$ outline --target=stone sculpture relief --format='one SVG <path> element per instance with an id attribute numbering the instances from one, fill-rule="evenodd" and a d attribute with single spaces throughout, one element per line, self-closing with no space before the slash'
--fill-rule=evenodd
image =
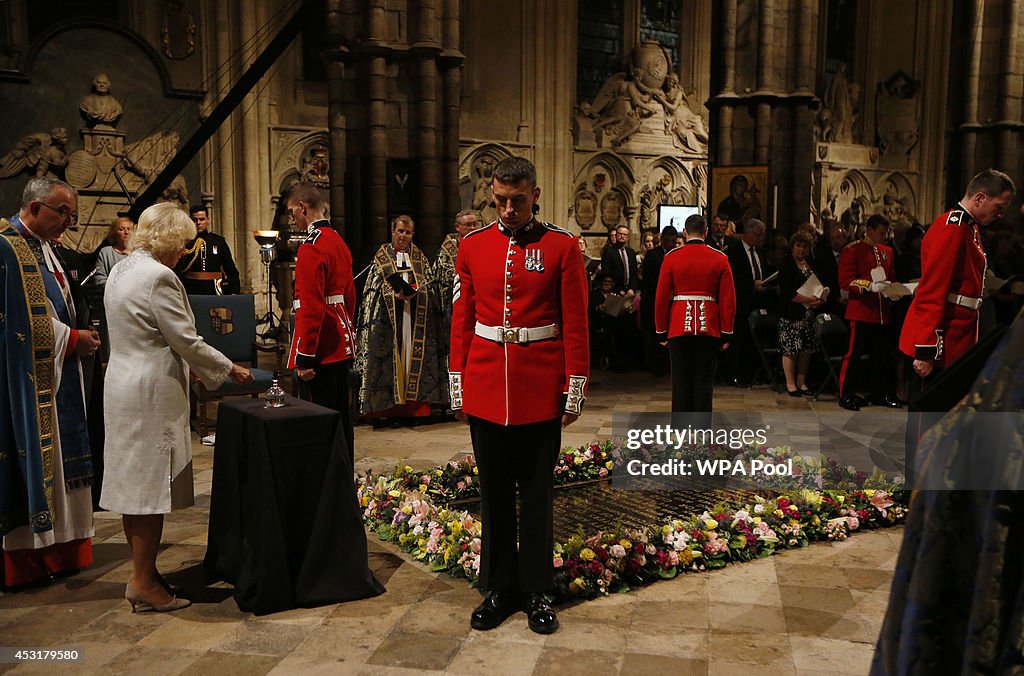
<path id="1" fill-rule="evenodd" d="M 111 94 L 111 81 L 105 73 L 99 73 L 93 79 L 91 93 L 83 97 L 80 104 L 80 112 L 89 129 L 111 130 L 115 128 L 123 112 L 122 104 Z"/>
<path id="2" fill-rule="evenodd" d="M 324 190 L 329 189 L 330 185 L 329 175 L 330 167 L 328 148 L 322 145 L 317 145 L 310 149 L 308 156 L 303 159 L 300 175 L 300 179 L 311 183 L 320 189 Z"/>
<path id="3" fill-rule="evenodd" d="M 59 127 L 47 132 L 24 135 L 0 160 L 0 179 L 13 177 L 25 171 L 36 177 L 49 177 L 63 178 L 68 159 L 66 147 L 69 139 L 66 128 Z"/>
<path id="4" fill-rule="evenodd" d="M 696 153 L 706 153 L 709 136 L 703 120 L 700 116 L 694 112 L 681 85 L 677 74 L 671 72 L 666 81 L 664 91 L 655 93 L 655 97 L 662 105 L 665 111 L 665 130 L 673 136 L 673 142 L 677 147 Z"/>
<path id="5" fill-rule="evenodd" d="M 481 218 L 484 223 L 489 223 L 497 219 L 497 211 L 492 204 L 491 187 L 493 170 L 497 163 L 497 159 L 489 155 L 483 155 L 475 161 L 472 169 L 473 177 L 473 191 L 471 208 L 481 214 Z"/>
<path id="6" fill-rule="evenodd" d="M 845 65 L 841 62 L 826 89 L 823 99 L 823 107 L 819 112 L 815 126 L 815 136 L 818 141 L 851 144 L 859 142 L 855 132 L 860 110 L 860 85 L 848 82 Z"/>
<path id="7" fill-rule="evenodd" d="M 163 53 L 168 59 L 181 60 L 186 59 L 195 52 L 196 23 L 193 9 L 189 0 L 164 0 L 162 9 L 161 26 L 161 44 Z"/>
<path id="8" fill-rule="evenodd" d="M 674 146 L 692 154 L 706 154 L 708 138 L 707 126 L 702 118 L 692 107 L 676 73 L 669 73 L 671 61 L 664 47 L 655 42 L 646 42 L 637 46 L 631 54 L 628 72 L 615 73 L 604 83 L 593 101 L 580 103 L 579 116 L 574 122 L 574 136 L 579 136 L 583 126 L 588 126 L 594 134 L 597 146 L 602 148 L 606 135 L 612 149 L 618 149 L 640 132 L 660 133 L 671 138 Z"/>
<path id="9" fill-rule="evenodd" d="M 918 95 L 921 82 L 913 79 L 903 71 L 899 69 L 883 83 L 879 84 L 876 99 L 876 124 L 878 139 L 878 146 L 882 154 L 903 155 L 910 155 L 918 143 L 920 130 L 920 116 Z"/>

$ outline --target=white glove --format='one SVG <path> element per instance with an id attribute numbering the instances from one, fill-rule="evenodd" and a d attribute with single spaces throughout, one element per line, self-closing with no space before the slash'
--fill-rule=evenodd
<path id="1" fill-rule="evenodd" d="M 890 286 L 891 282 L 887 281 L 880 281 L 876 282 L 873 282 L 869 285 L 868 290 L 874 293 L 881 293 L 882 291 Z"/>

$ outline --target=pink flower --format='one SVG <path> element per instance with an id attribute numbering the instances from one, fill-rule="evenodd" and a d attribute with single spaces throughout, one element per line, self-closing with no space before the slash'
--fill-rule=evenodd
<path id="1" fill-rule="evenodd" d="M 556 555 L 553 559 L 553 568 L 561 568 L 564 564 L 562 557 Z"/>
<path id="2" fill-rule="evenodd" d="M 612 557 L 619 558 L 623 557 L 627 554 L 623 546 L 619 544 L 615 544 L 610 547 L 609 552 Z"/>

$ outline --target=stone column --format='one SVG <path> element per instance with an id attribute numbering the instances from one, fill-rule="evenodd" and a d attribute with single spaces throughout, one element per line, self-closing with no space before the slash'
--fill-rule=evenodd
<path id="1" fill-rule="evenodd" d="M 328 81 L 328 116 L 330 179 L 330 217 L 332 226 L 343 235 L 352 251 L 360 251 L 366 244 L 363 240 L 363 234 L 359 228 L 346 229 L 345 198 L 345 183 L 347 164 L 347 128 L 343 105 L 344 93 L 345 60 L 348 55 L 348 49 L 339 46 L 328 50 L 325 55 Z"/>
<path id="2" fill-rule="evenodd" d="M 236 210 L 234 190 L 235 176 L 234 172 L 232 128 L 234 119 L 233 115 L 221 125 L 211 142 L 213 146 L 212 152 L 216 153 L 217 175 L 214 210 L 211 216 L 213 220 L 213 229 L 224 237 L 230 243 L 239 266 L 244 266 L 245 262 L 242 253 L 245 249 L 239 247 L 239 240 L 236 228 Z M 218 92 L 227 92 L 230 88 L 235 70 L 232 60 L 232 34 L 231 29 L 233 17 L 227 2 L 214 3 L 215 15 L 216 54 L 215 65 L 217 76 L 214 86 Z M 220 96 L 213 96 L 214 106 Z"/>
<path id="3" fill-rule="evenodd" d="M 774 33 L 774 20 L 775 4 L 774 0 L 761 0 L 758 19 L 758 43 L 757 92 L 761 97 L 756 106 L 755 127 L 755 141 L 754 164 L 768 164 L 772 128 L 772 105 L 770 97 L 774 95 L 772 69 L 772 56 Z"/>
<path id="4" fill-rule="evenodd" d="M 372 0 L 368 11 L 367 38 L 362 46 L 362 52 L 368 56 L 367 69 L 367 83 L 368 87 L 367 106 L 368 140 L 367 145 L 368 166 L 366 170 L 368 206 L 370 221 L 368 231 L 370 239 L 368 251 L 390 239 L 389 226 L 387 216 L 387 159 L 388 155 L 387 134 L 387 68 L 385 55 L 388 49 L 386 42 L 386 0 Z"/>
<path id="5" fill-rule="evenodd" d="M 258 89 L 261 83 L 257 83 L 256 87 L 246 95 L 235 114 L 241 116 L 241 134 L 239 151 L 235 158 L 241 163 L 242 177 L 242 215 L 236 231 L 234 257 L 239 264 L 243 290 L 249 289 L 258 293 L 265 283 L 261 276 L 262 265 L 259 259 L 258 250 L 252 239 L 251 230 L 263 228 L 260 206 L 261 183 L 259 170 L 261 146 L 256 107 Z M 256 34 L 257 27 L 255 13 L 250 3 L 245 0 L 240 0 L 237 10 L 239 18 L 235 23 L 239 30 L 239 44 Z M 268 38 L 264 37 L 255 45 L 250 43 L 249 48 L 241 53 L 240 71 L 247 69 L 265 45 Z"/>
<path id="6" fill-rule="evenodd" d="M 532 84 L 526 103 L 533 130 L 534 160 L 538 170 L 538 181 L 542 189 L 539 218 L 564 226 L 571 201 L 573 170 L 573 151 L 571 129 L 574 97 L 566 95 L 567 88 L 575 81 L 576 65 L 575 50 L 559 49 L 557 45 L 574 44 L 577 24 L 576 3 L 538 0 L 532 6 L 531 13 L 534 18 L 532 37 L 534 48 L 529 51 L 528 66 L 533 75 L 523 80 Z"/>
<path id="7" fill-rule="evenodd" d="M 410 101 L 415 112 L 416 126 L 414 133 L 416 152 L 420 170 L 418 193 L 417 241 L 420 245 L 432 249 L 439 245 L 444 235 L 441 219 L 442 195 L 441 188 L 442 182 L 437 123 L 438 115 L 438 57 L 441 51 L 437 10 L 437 0 L 421 0 L 416 17 L 415 40 L 410 46 L 416 73 L 416 101 Z"/>
<path id="8" fill-rule="evenodd" d="M 462 80 L 462 69 L 465 58 L 460 48 L 460 0 L 444 0 L 442 27 L 442 49 L 440 63 L 442 69 L 443 95 L 441 169 L 442 180 L 443 208 L 441 219 L 445 232 L 449 231 L 455 214 L 462 208 L 459 193 L 459 153 Z"/>
<path id="9" fill-rule="evenodd" d="M 815 59 L 812 52 L 813 36 L 817 35 L 814 7 L 815 0 L 799 0 L 796 31 L 797 36 L 796 55 L 796 76 L 795 89 L 798 94 L 813 94 L 815 74 Z"/>
<path id="10" fill-rule="evenodd" d="M 1021 70 L 1021 0 L 1005 0 L 1004 9 L 1004 26 L 1000 68 L 999 129 L 995 146 L 996 152 L 996 168 L 1013 173 L 1018 170 L 1021 156 L 1019 136 L 1024 124 L 1021 118 L 1022 75 Z"/>
<path id="11" fill-rule="evenodd" d="M 976 171 L 976 158 L 977 136 L 981 128 L 978 118 L 979 96 L 984 26 L 985 0 L 973 0 L 971 4 L 971 24 L 969 28 L 969 41 L 970 55 L 965 96 L 965 122 L 961 125 L 962 143 L 962 184 L 966 185 Z"/>
<path id="12" fill-rule="evenodd" d="M 717 153 L 715 164 L 725 166 L 733 165 L 733 141 L 732 137 L 735 99 L 737 8 L 737 0 L 719 0 L 722 13 L 722 87 L 714 102 L 718 106 Z"/>

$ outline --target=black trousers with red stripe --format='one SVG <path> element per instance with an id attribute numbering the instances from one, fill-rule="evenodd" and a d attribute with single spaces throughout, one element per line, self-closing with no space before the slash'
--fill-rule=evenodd
<path id="1" fill-rule="evenodd" d="M 850 398 L 864 390 L 866 379 L 870 387 L 870 397 L 877 398 L 894 394 L 895 387 L 894 352 L 896 348 L 896 339 L 891 325 L 851 320 L 849 345 L 843 361 L 840 373 L 840 392 L 842 398 Z M 866 354 L 870 358 L 866 370 L 861 363 L 861 357 Z M 870 374 L 870 378 L 865 378 L 865 372 Z"/>
<path id="2" fill-rule="evenodd" d="M 479 473 L 482 529 L 480 567 L 480 587 L 486 591 L 547 593 L 554 583 L 553 551 L 553 471 L 561 443 L 561 419 L 518 425 L 507 426 L 470 416 L 470 432 Z M 517 486 L 519 497 L 519 511 L 517 519 Z"/>

